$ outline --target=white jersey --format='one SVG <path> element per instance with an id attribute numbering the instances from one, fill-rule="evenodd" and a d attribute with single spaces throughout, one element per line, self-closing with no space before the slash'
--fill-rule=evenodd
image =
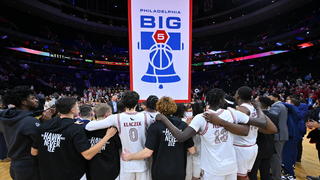
<path id="1" fill-rule="evenodd" d="M 250 126 L 250 130 L 249 131 L 248 136 L 235 136 L 234 141 L 234 145 L 239 146 L 252 146 L 256 144 L 256 140 L 258 135 L 258 128 L 254 126 Z M 243 104 L 239 105 L 245 107 L 249 110 L 250 114 L 250 117 L 255 118 L 257 118 L 257 114 L 256 110 L 253 105 L 247 103 L 243 103 Z"/>
<path id="2" fill-rule="evenodd" d="M 237 167 L 236 156 L 233 144 L 233 134 L 228 131 L 224 128 L 207 122 L 203 117 L 201 113 L 200 115 L 195 116 L 189 126 L 199 133 L 201 137 L 201 149 L 200 166 L 205 172 L 209 172 L 214 175 L 222 176 L 237 173 Z M 231 108 L 227 110 L 220 109 L 212 112 L 219 113 L 219 117 L 231 123 L 242 123 L 246 124 L 249 120 L 249 116 L 241 112 Z"/>
<path id="3" fill-rule="evenodd" d="M 138 113 L 139 112 L 129 113 L 125 112 L 123 113 L 115 114 L 110 116 L 103 120 L 97 121 L 93 121 L 89 122 L 86 126 L 86 130 L 90 131 L 107 128 L 113 126 L 115 126 L 118 130 L 119 136 L 121 140 L 122 145 L 122 149 L 127 151 L 131 153 L 135 153 L 140 151 L 144 149 L 145 145 L 146 137 L 146 131 L 149 126 L 154 122 L 154 119 L 149 118 L 146 113 L 142 112 Z M 123 162 L 121 158 L 121 169 L 124 172 L 143 172 L 147 170 L 147 160 L 140 160 L 124 161 Z"/>
<path id="4" fill-rule="evenodd" d="M 157 120 L 155 120 L 157 114 L 159 113 L 157 112 L 156 112 L 142 111 L 146 114 L 147 114 L 148 118 L 151 122 L 151 124 Z M 147 125 L 149 128 L 150 124 Z"/>

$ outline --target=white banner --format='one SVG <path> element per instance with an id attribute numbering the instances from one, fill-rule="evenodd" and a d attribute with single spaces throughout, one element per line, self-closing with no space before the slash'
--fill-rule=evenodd
<path id="1" fill-rule="evenodd" d="M 191 99 L 191 55 L 192 31 L 192 0 L 128 0 L 129 37 L 130 61 L 130 89 L 136 91 L 140 94 L 140 100 L 145 100 L 150 95 L 157 95 L 158 97 L 167 96 L 171 97 L 178 102 L 189 102 Z"/>

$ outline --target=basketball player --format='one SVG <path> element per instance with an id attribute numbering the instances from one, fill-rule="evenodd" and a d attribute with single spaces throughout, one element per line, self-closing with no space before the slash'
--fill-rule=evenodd
<path id="1" fill-rule="evenodd" d="M 88 166 L 86 174 L 88 180 L 115 180 L 119 174 L 120 170 L 120 156 L 119 152 L 121 148 L 121 142 L 118 133 L 112 137 L 96 156 L 88 162 Z M 112 114 L 112 110 L 110 106 L 106 103 L 103 103 L 95 105 L 94 110 L 94 114 L 96 115 L 97 121 L 103 120 L 107 117 Z M 102 129 L 103 130 L 91 131 L 86 132 L 92 147 L 102 139 L 105 134 L 106 130 Z"/>
<path id="2" fill-rule="evenodd" d="M 125 112 L 117 114 L 112 115 L 103 120 L 97 121 L 93 121 L 89 122 L 86 126 L 86 130 L 91 131 L 107 128 L 113 126 L 115 126 L 118 130 L 124 152 L 124 148 L 130 152 L 135 153 L 140 151 L 144 149 L 146 138 L 146 130 L 150 124 L 154 121 L 148 117 L 146 113 L 142 112 L 139 113 L 135 110 L 138 103 L 139 98 L 139 94 L 134 91 L 127 91 L 123 93 L 122 102 L 125 107 Z M 135 160 L 128 162 L 121 160 L 120 163 L 121 168 L 120 171 L 120 179 L 131 180 L 147 180 L 149 175 L 148 171 L 148 165 L 146 160 Z"/>
<path id="3" fill-rule="evenodd" d="M 247 135 L 249 131 L 249 126 L 237 124 L 240 123 L 247 124 L 250 117 L 241 112 L 231 109 L 225 110 L 220 108 L 225 105 L 225 94 L 223 90 L 219 89 L 212 89 L 207 94 L 206 100 L 209 106 L 209 112 L 195 116 L 188 127 L 182 131 L 177 128 L 162 114 L 157 115 L 156 119 L 161 120 L 177 139 L 179 142 L 183 142 L 195 135 L 199 133 L 201 137 L 201 158 L 200 166 L 203 171 L 203 180 L 236 180 L 237 176 L 237 169 L 236 156 L 233 144 L 233 134 L 243 135 Z M 209 123 L 206 121 L 205 117 L 213 120 L 215 124 Z M 221 118 L 211 117 L 215 114 Z"/>
<path id="4" fill-rule="evenodd" d="M 195 149 L 194 144 L 191 138 L 184 142 L 177 142 L 176 140 L 164 125 L 162 122 L 158 121 L 151 125 L 148 131 L 146 143 L 146 147 L 142 151 L 135 153 L 125 152 L 122 157 L 125 160 L 136 160 L 148 158 L 153 156 L 152 173 L 152 180 L 185 180 L 186 174 L 186 169 L 187 151 L 191 153 L 191 154 L 195 153 Z M 177 105 L 171 98 L 167 97 L 162 97 L 157 104 L 157 110 L 161 113 L 167 116 L 174 125 L 181 130 L 187 127 L 187 124 L 180 119 L 182 118 L 173 115 L 177 110 Z"/>
<path id="5" fill-rule="evenodd" d="M 256 141 L 258 134 L 258 127 L 251 125 L 248 136 L 234 136 L 234 143 L 237 160 L 238 168 L 237 177 L 238 175 L 238 180 L 248 180 L 247 173 L 250 172 L 254 164 L 258 151 L 258 147 Z M 239 106 L 236 108 L 240 111 L 246 114 L 252 118 L 257 118 L 257 112 L 252 103 L 252 89 L 246 86 L 244 86 L 239 88 L 236 92 L 235 98 Z M 267 119 L 267 126 L 261 129 L 260 131 L 266 134 L 273 134 L 277 132 L 277 128 L 268 117 Z"/>
<path id="6" fill-rule="evenodd" d="M 148 115 L 150 119 L 155 120 L 155 118 L 158 113 L 156 110 L 156 105 L 159 99 L 158 97 L 154 95 L 151 95 L 147 98 L 146 103 L 146 108 L 144 112 Z"/>

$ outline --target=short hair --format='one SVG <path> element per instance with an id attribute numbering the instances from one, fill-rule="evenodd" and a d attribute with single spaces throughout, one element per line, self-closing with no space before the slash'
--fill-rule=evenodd
<path id="1" fill-rule="evenodd" d="M 109 112 L 110 114 L 112 111 L 112 110 L 110 106 L 106 103 L 100 103 L 102 104 L 98 104 L 94 106 L 94 112 L 97 118 L 100 118 L 105 116 L 105 114 Z"/>
<path id="2" fill-rule="evenodd" d="M 295 97 L 291 96 L 291 101 L 293 105 L 298 106 L 300 105 L 300 103 L 299 99 L 298 99 Z"/>
<path id="3" fill-rule="evenodd" d="M 147 98 L 146 103 L 146 107 L 153 110 L 156 110 L 156 103 L 158 102 L 159 98 L 158 97 L 154 95 L 151 95 Z"/>
<path id="4" fill-rule="evenodd" d="M 177 104 L 177 109 L 175 113 L 174 112 L 174 116 L 181 118 L 183 118 L 185 114 L 186 110 L 186 106 L 182 103 L 177 103 L 176 106 Z"/>
<path id="5" fill-rule="evenodd" d="M 121 113 L 125 111 L 125 107 L 122 101 L 123 100 L 120 100 L 117 105 L 118 114 L 119 113 Z"/>
<path id="6" fill-rule="evenodd" d="M 17 86 L 7 92 L 4 96 L 3 99 L 3 103 L 6 105 L 12 104 L 13 105 L 16 107 L 20 107 L 22 105 L 22 101 L 26 100 L 30 95 L 34 95 L 34 91 L 29 88 L 31 87 L 25 86 Z"/>
<path id="7" fill-rule="evenodd" d="M 253 91 L 250 87 L 246 86 L 244 86 L 240 87 L 237 91 L 238 95 L 239 95 L 240 99 L 247 101 L 250 101 L 252 98 L 252 91 Z"/>
<path id="8" fill-rule="evenodd" d="M 90 116 L 92 111 L 93 111 L 92 106 L 87 104 L 84 104 L 79 107 L 80 113 L 80 117 L 86 117 Z"/>
<path id="9" fill-rule="evenodd" d="M 193 116 L 195 116 L 204 112 L 204 107 L 202 102 L 197 102 L 197 101 L 193 104 L 191 104 Z"/>
<path id="10" fill-rule="evenodd" d="M 259 97 L 259 101 L 261 104 L 263 108 L 265 108 L 270 107 L 273 103 L 271 99 L 267 97 L 263 96 L 261 97 Z"/>
<path id="11" fill-rule="evenodd" d="M 270 95 L 278 99 L 279 101 L 280 99 L 280 95 L 277 93 L 273 93 Z"/>
<path id="12" fill-rule="evenodd" d="M 215 106 L 220 104 L 221 100 L 224 100 L 225 96 L 225 92 L 221 89 L 217 88 L 215 88 L 211 90 L 207 93 L 206 98 L 207 103 L 211 106 Z"/>
<path id="13" fill-rule="evenodd" d="M 161 113 L 165 115 L 170 115 L 174 114 L 177 110 L 177 106 L 173 99 L 169 97 L 168 97 L 165 96 L 160 99 L 159 100 L 156 105 L 156 110 Z"/>
<path id="14" fill-rule="evenodd" d="M 139 99 L 139 94 L 137 92 L 133 91 L 127 91 L 123 93 L 122 100 L 121 100 L 125 108 L 127 108 L 131 109 L 135 107 L 138 103 Z"/>
<path id="15" fill-rule="evenodd" d="M 56 110 L 61 114 L 66 114 L 70 113 L 71 109 L 74 107 L 77 102 L 77 99 L 72 97 L 63 97 L 57 100 L 55 106 L 56 104 Z"/>

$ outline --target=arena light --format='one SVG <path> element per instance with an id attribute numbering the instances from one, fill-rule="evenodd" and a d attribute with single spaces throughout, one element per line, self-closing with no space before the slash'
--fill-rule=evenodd
<path id="1" fill-rule="evenodd" d="M 27 48 L 19 47 L 8 47 L 8 49 L 14 50 L 16 51 L 23 52 L 31 54 L 33 54 L 37 55 L 50 57 L 50 53 L 48 52 L 40 51 Z"/>
<path id="2" fill-rule="evenodd" d="M 253 59 L 260 58 L 273 55 L 279 54 L 287 52 L 289 52 L 289 50 L 278 50 L 274 51 L 270 51 L 262 53 L 255 54 L 241 57 L 234 58 L 221 60 L 216 61 L 204 62 L 203 65 L 214 65 L 221 64 L 225 63 L 234 62 L 240 61 Z M 200 66 L 199 63 L 195 66 Z"/>
<path id="3" fill-rule="evenodd" d="M 8 49 L 21 52 L 26 53 L 43 56 L 47 57 L 63 59 L 74 60 L 82 61 L 83 60 L 82 58 L 70 57 L 59 54 L 57 54 L 41 51 L 27 48 L 21 47 L 7 47 L 7 49 Z M 129 66 L 129 63 L 117 62 L 109 62 L 97 60 L 85 59 L 85 62 L 89 63 L 93 63 L 94 62 L 97 64 L 113 65 L 122 66 Z"/>
<path id="4" fill-rule="evenodd" d="M 315 45 L 311 42 L 305 42 L 307 43 L 298 44 L 297 46 L 302 49 L 305 48 L 310 47 Z"/>
<path id="5" fill-rule="evenodd" d="M 95 60 L 95 64 L 111 65 L 124 66 L 129 66 L 129 63 L 115 62 L 109 62 L 97 60 Z"/>
<path id="6" fill-rule="evenodd" d="M 92 63 L 95 61 L 89 59 L 85 59 L 85 62 Z"/>

